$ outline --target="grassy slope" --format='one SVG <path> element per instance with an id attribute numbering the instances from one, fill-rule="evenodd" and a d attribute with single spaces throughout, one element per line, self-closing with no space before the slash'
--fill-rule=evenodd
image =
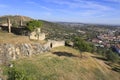
<path id="1" fill-rule="evenodd" d="M 119 73 L 112 71 L 110 67 L 104 63 L 104 61 L 91 57 L 94 56 L 94 57 L 96 56 L 89 53 L 85 53 L 83 59 L 81 59 L 78 57 L 76 56 L 79 56 L 79 52 L 74 49 L 67 47 L 59 47 L 51 50 L 50 52 L 39 55 L 35 55 L 30 58 L 26 58 L 20 59 L 15 61 L 15 65 L 17 68 L 19 70 L 27 72 L 26 75 L 27 76 L 31 79 L 28 80 L 120 80 L 120 76 Z M 58 56 L 58 55 L 52 53 L 61 53 L 62 56 Z M 70 55 L 71 54 L 73 55 Z"/>
<path id="2" fill-rule="evenodd" d="M 34 41 L 36 40 L 32 41 L 34 40 L 29 40 L 29 37 L 25 36 L 21 36 L 15 35 L 14 34 L 2 31 L 0 31 L 0 43 L 11 43 L 15 44 L 22 43 L 32 43 L 36 42 L 41 43 L 45 43 L 45 41 Z"/>

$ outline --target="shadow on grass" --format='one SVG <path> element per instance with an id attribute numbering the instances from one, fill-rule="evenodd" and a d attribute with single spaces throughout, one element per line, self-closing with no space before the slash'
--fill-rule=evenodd
<path id="1" fill-rule="evenodd" d="M 120 73 L 120 68 L 116 67 L 112 68 L 112 70 L 113 70 Z"/>
<path id="2" fill-rule="evenodd" d="M 105 58 L 104 57 L 92 56 L 94 58 L 105 61 L 105 64 L 111 67 L 112 70 L 116 72 L 120 73 L 120 65 L 118 66 L 119 65 L 114 65 L 114 63 L 109 61 Z M 118 64 L 119 64 L 119 63 L 118 62 Z"/>
<path id="3" fill-rule="evenodd" d="M 76 55 L 71 54 L 73 53 L 63 52 L 54 52 L 52 53 L 58 56 L 62 56 L 71 57 L 79 57 Z"/>
<path id="4" fill-rule="evenodd" d="M 118 72 L 120 73 L 120 64 L 119 63 L 118 64 L 117 63 L 108 62 L 106 64 L 111 67 L 111 70 L 113 70 L 113 71 Z M 117 65 L 116 65 L 117 64 Z"/>
<path id="5" fill-rule="evenodd" d="M 94 58 L 105 61 L 109 61 L 107 59 L 103 57 L 93 56 L 92 57 Z"/>

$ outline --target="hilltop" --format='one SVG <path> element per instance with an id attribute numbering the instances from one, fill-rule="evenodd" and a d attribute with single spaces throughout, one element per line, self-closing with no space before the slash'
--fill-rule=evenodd
<path id="1" fill-rule="evenodd" d="M 69 37 L 70 35 L 67 34 L 72 34 L 74 31 L 75 33 L 75 31 L 65 25 L 63 25 L 58 23 L 42 20 L 38 20 L 41 21 L 43 23 L 42 32 L 46 33 L 47 39 L 53 39 L 56 40 L 56 39 L 60 40 L 58 39 L 62 40 Z M 21 35 L 20 31 L 21 32 L 22 32 L 26 29 L 24 29 L 26 27 L 26 23 L 32 20 L 35 20 L 31 18 L 26 16 L 18 15 L 12 16 L 14 15 L 8 15 L 6 16 L 1 16 L 0 19 L 0 24 L 4 24 L 7 23 L 7 18 L 9 18 L 11 22 L 12 26 L 12 28 L 16 28 L 14 29 L 16 30 L 17 27 L 18 29 L 17 33 L 13 33 L 15 34 L 17 34 Z M 23 26 L 22 27 L 23 29 L 22 30 L 18 30 L 21 28 L 20 23 L 22 19 Z M 15 31 L 13 31 L 15 32 L 17 31 Z"/>
<path id="2" fill-rule="evenodd" d="M 21 19 L 24 23 L 28 21 L 33 20 L 32 18 L 24 16 L 18 15 L 4 15 L 6 16 L 1 16 L 0 19 L 0 24 L 5 23 L 7 22 L 7 18 L 9 18 L 11 20 L 11 24 L 17 24 L 18 25 L 20 23 Z"/>

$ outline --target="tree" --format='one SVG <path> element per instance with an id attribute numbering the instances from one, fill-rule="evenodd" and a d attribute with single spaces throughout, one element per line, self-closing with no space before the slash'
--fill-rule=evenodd
<path id="1" fill-rule="evenodd" d="M 92 50 L 92 49 L 89 44 L 80 38 L 76 37 L 74 40 L 74 47 L 80 51 L 81 57 L 82 59 L 82 52 L 87 51 L 87 52 L 91 52 Z"/>
<path id="2" fill-rule="evenodd" d="M 33 31 L 37 28 L 43 27 L 42 26 L 42 22 L 37 20 L 32 20 L 34 21 L 29 21 L 27 24 L 27 29 L 32 32 Z"/>

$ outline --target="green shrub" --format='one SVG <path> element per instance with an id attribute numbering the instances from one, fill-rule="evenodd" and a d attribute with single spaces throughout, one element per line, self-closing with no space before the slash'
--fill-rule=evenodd
<path id="1" fill-rule="evenodd" d="M 11 68 L 9 68 L 8 71 L 8 80 L 28 80 L 26 74 L 25 76 L 25 72 L 17 69 L 18 68 L 13 67 Z"/>
<path id="2" fill-rule="evenodd" d="M 42 27 L 42 22 L 37 20 L 32 20 L 34 21 L 29 21 L 27 24 L 27 28 L 29 31 L 33 31 L 37 28 Z"/>
<path id="3" fill-rule="evenodd" d="M 106 53 L 106 57 L 109 61 L 116 62 L 119 60 L 119 56 L 115 53 L 110 50 L 109 49 Z"/>

